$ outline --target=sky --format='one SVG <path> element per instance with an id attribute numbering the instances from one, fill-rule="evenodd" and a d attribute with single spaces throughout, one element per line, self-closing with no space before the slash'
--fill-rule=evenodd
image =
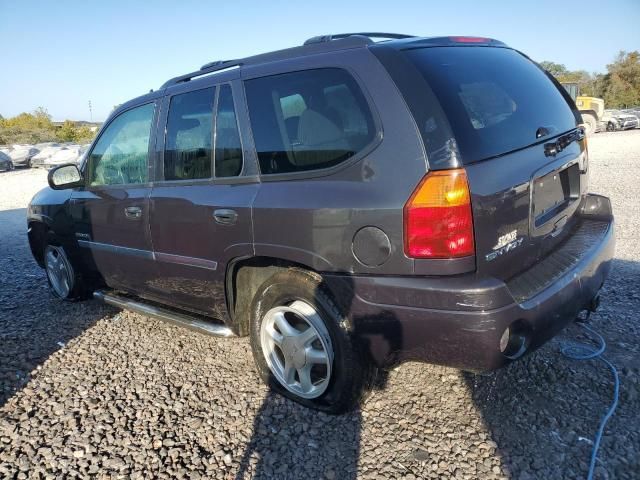
<path id="1" fill-rule="evenodd" d="M 640 0 L 533 0 L 523 1 L 471 0 L 398 0 L 379 2 L 375 0 L 297 0 L 289 2 L 277 0 L 250 1 L 240 0 L 198 1 L 192 0 L 150 1 L 0 0 L 0 115 L 8 117 L 43 106 L 57 122 L 64 119 L 103 121 L 117 104 L 157 88 L 170 77 L 198 69 L 201 65 L 214 60 L 236 58 L 302 44 L 307 38 L 322 34 L 364 31 L 408 33 L 421 36 L 472 35 L 496 38 L 524 52 L 537 61 L 548 60 L 564 64 L 570 69 L 604 72 L 619 50 L 640 50 Z"/>

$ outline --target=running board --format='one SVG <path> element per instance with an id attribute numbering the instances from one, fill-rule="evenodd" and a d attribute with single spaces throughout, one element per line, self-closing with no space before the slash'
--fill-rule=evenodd
<path id="1" fill-rule="evenodd" d="M 148 304 L 132 300 L 128 298 L 111 293 L 100 291 L 95 291 L 92 296 L 96 299 L 119 308 L 128 310 L 173 324 L 174 325 L 185 327 L 192 330 L 214 336 L 221 337 L 231 337 L 235 336 L 231 329 L 224 325 L 202 320 Z"/>

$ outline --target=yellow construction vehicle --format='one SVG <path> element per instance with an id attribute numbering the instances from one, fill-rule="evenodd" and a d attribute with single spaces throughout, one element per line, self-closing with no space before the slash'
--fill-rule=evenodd
<path id="1" fill-rule="evenodd" d="M 577 83 L 561 82 L 562 85 L 567 91 L 575 103 L 582 116 L 585 126 L 587 135 L 595 134 L 598 123 L 604 121 L 605 109 L 604 100 L 600 98 L 585 96 L 581 96 L 579 86 Z"/>

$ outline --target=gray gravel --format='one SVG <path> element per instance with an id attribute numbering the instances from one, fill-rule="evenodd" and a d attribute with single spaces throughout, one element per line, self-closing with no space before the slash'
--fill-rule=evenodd
<path id="1" fill-rule="evenodd" d="M 484 377 L 441 367 L 408 363 L 388 374 L 385 389 L 375 389 L 359 411 L 338 417 L 313 412 L 269 393 L 257 378 L 247 339 L 214 339 L 134 314 L 118 312 L 92 301 L 65 305 L 49 296 L 44 274 L 31 259 L 24 229 L 24 209 L 31 195 L 45 183 L 44 171 L 18 171 L 0 174 L 0 474 L 0 478 L 263 478 L 508 478 L 523 479 L 585 478 L 597 421 L 611 402 L 612 384 L 608 370 L 600 361 L 578 362 L 560 357 L 558 339 L 513 366 Z M 612 196 L 617 220 L 617 249 L 615 271 L 605 288 L 601 310 L 593 316 L 593 324 L 608 341 L 607 357 L 619 368 L 622 382 L 620 407 L 606 429 L 599 457 L 597 479 L 637 479 L 640 471 L 639 363 L 640 259 L 640 130 L 598 134 L 590 140 L 592 190 Z M 563 337 L 576 338 L 580 329 L 572 326 Z"/>

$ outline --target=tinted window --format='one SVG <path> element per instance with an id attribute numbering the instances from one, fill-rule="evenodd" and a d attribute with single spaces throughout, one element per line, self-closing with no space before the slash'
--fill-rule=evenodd
<path id="1" fill-rule="evenodd" d="M 295 72 L 250 80 L 246 82 L 247 99 L 253 133 L 262 173 L 267 174 L 301 171 L 325 168 L 336 165 L 353 156 L 371 142 L 375 135 L 375 128 L 371 114 L 363 94 L 353 78 L 344 70 L 331 68 Z"/>
<path id="2" fill-rule="evenodd" d="M 112 121 L 101 135 L 91 153 L 88 166 L 88 173 L 89 182 L 91 186 L 122 184 L 139 184 L 148 182 L 148 163 L 149 143 L 154 112 L 154 104 L 147 104 L 122 113 Z"/>
<path id="3" fill-rule="evenodd" d="M 239 175 L 242 169 L 242 150 L 234 105 L 231 88 L 229 85 L 223 85 L 220 89 L 218 101 L 216 119 L 215 152 L 215 175 L 218 177 L 231 177 Z"/>
<path id="4" fill-rule="evenodd" d="M 164 180 L 181 180 L 210 178 L 212 174 L 211 166 L 212 150 L 212 128 L 214 87 L 173 96 L 170 103 L 167 123 L 165 152 L 164 157 Z"/>
<path id="5" fill-rule="evenodd" d="M 562 94 L 541 69 L 525 57 L 514 50 L 502 48 L 464 47 L 442 47 L 410 50 L 405 53 L 417 67 L 430 85 L 448 117 L 462 155 L 463 163 L 469 163 L 501 154 L 527 146 L 540 140 L 536 138 L 536 131 L 541 127 L 546 127 L 552 136 L 568 131 L 576 127 L 576 120 L 570 107 Z M 427 119 L 420 128 L 427 143 L 434 124 Z"/>

